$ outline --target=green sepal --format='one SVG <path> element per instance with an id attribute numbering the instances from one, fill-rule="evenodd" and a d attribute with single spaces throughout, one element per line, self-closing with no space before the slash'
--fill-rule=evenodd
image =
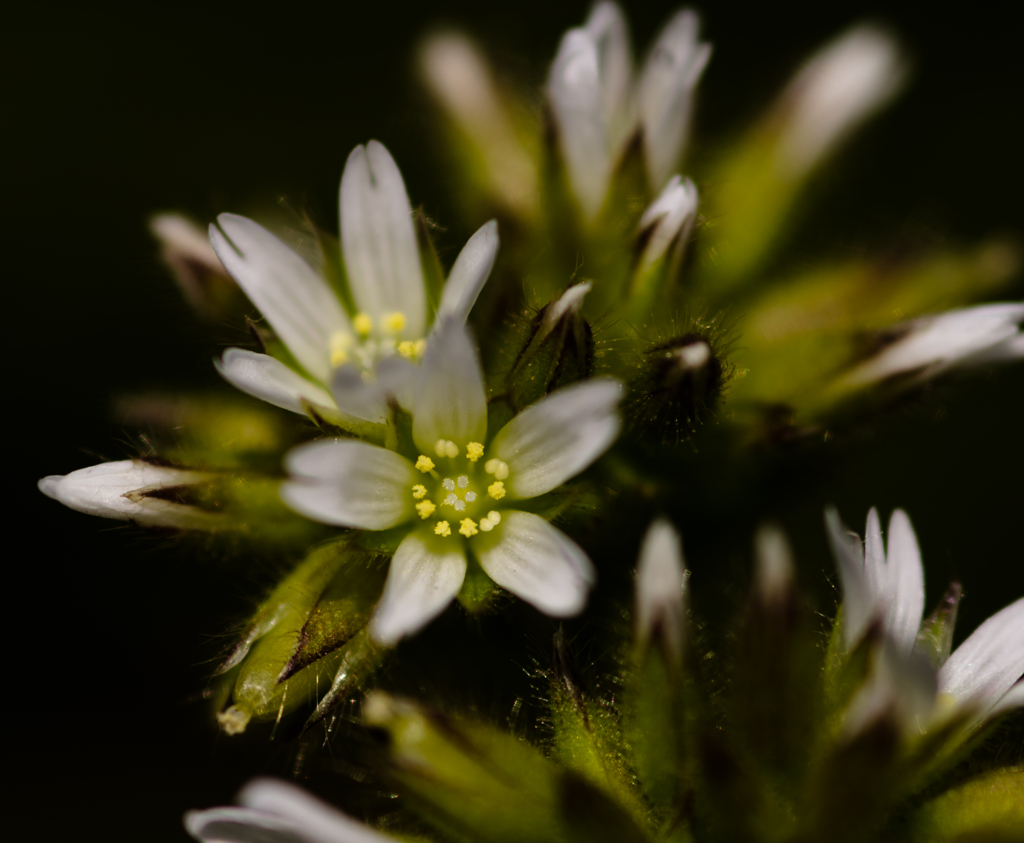
<path id="1" fill-rule="evenodd" d="M 568 771 L 562 774 L 559 783 L 560 809 L 563 825 L 566 831 L 565 840 L 569 843 L 642 843 L 653 840 L 633 817 L 602 790 L 597 788 L 583 776 Z"/>
<path id="2" fill-rule="evenodd" d="M 414 213 L 414 221 L 420 258 L 425 284 L 429 311 L 436 314 L 446 281 L 446 276 L 432 239 L 431 228 L 435 225 L 427 216 L 420 206 Z"/>
<path id="3" fill-rule="evenodd" d="M 379 692 L 368 695 L 363 708 L 363 720 L 386 738 L 387 777 L 413 810 L 441 832 L 455 838 L 510 843 L 525 841 L 563 841 L 558 768 L 528 743 L 495 728 L 468 720 L 442 715 L 411 702 Z"/>
<path id="4" fill-rule="evenodd" d="M 460 604 L 471 614 L 478 614 L 486 610 L 498 596 L 501 592 L 493 581 L 482 568 L 476 559 L 471 556 L 467 560 L 467 568 L 465 577 L 457 597 Z"/>
<path id="5" fill-rule="evenodd" d="M 391 648 L 379 644 L 373 640 L 369 626 L 365 626 L 340 648 L 330 654 L 331 665 L 333 669 L 333 678 L 327 691 L 319 700 L 313 713 L 305 723 L 304 729 L 309 729 L 324 718 L 351 693 L 361 688 L 375 675 L 391 652 Z M 314 669 L 316 664 L 302 672 Z"/>
<path id="6" fill-rule="evenodd" d="M 235 652 L 221 668 L 237 667 L 231 705 L 217 717 L 223 728 L 230 733 L 243 732 L 249 722 L 279 718 L 318 698 L 325 687 L 329 687 L 345 648 L 337 649 L 282 681 L 282 677 L 301 643 L 300 635 L 321 597 L 340 570 L 347 565 L 356 566 L 364 555 L 350 548 L 350 538 L 314 549 L 301 564 L 278 585 L 260 608 L 243 641 L 244 652 Z M 361 606 L 355 614 L 364 619 L 366 612 Z"/>
<path id="7" fill-rule="evenodd" d="M 283 682 L 314 662 L 323 658 L 345 644 L 363 629 L 369 621 L 374 607 L 381 594 L 387 569 L 376 554 L 360 552 L 354 548 L 345 554 L 343 563 L 317 601 L 299 633 L 294 653 L 282 670 L 278 681 Z"/>
<path id="8" fill-rule="evenodd" d="M 911 817 L 910 824 L 911 840 L 930 843 L 977 842 L 1018 841 L 1024 838 L 1024 766 L 1015 766 L 989 772 L 947 791 L 928 802 Z"/>
<path id="9" fill-rule="evenodd" d="M 503 393 L 513 410 L 517 412 L 555 390 L 591 376 L 594 370 L 594 346 L 593 333 L 589 324 L 575 307 L 553 325 L 548 324 L 547 313 L 556 302 L 552 302 L 536 313 L 506 376 Z"/>
<path id="10" fill-rule="evenodd" d="M 959 583 L 953 583 L 949 588 L 934 611 L 922 622 L 915 646 L 915 650 L 925 655 L 933 666 L 938 669 L 950 655 L 957 612 L 962 590 Z"/>
<path id="11" fill-rule="evenodd" d="M 549 707 L 553 737 L 554 758 L 567 768 L 576 772 L 592 785 L 603 791 L 636 816 L 641 818 L 644 812 L 629 784 L 631 776 L 620 748 L 621 736 L 617 720 L 609 710 L 582 690 L 564 634 L 561 626 L 553 636 L 549 689 Z"/>

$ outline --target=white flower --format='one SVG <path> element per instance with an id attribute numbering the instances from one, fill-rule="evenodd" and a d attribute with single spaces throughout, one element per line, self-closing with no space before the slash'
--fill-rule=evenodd
<path id="1" fill-rule="evenodd" d="M 38 487 L 46 495 L 77 511 L 102 517 L 132 522 L 145 527 L 164 527 L 180 529 L 211 529 L 222 523 L 222 517 L 176 500 L 175 490 L 208 481 L 211 477 L 204 473 L 150 464 L 140 460 L 125 460 L 100 464 L 62 475 L 47 476 L 38 481 Z"/>
<path id="2" fill-rule="evenodd" d="M 358 312 L 351 319 L 327 282 L 283 242 L 250 219 L 222 213 L 209 235 L 220 260 L 260 311 L 304 371 L 296 372 L 273 357 L 236 348 L 227 349 L 218 365 L 219 372 L 237 388 L 283 408 L 303 414 L 306 402 L 329 419 L 340 417 L 354 429 L 386 422 L 389 397 L 401 397 L 416 374 L 415 360 L 420 358 L 428 341 L 429 303 L 407 195 L 398 167 L 384 146 L 373 141 L 355 148 L 347 160 L 340 188 L 341 241 L 348 282 Z M 464 322 L 493 266 L 498 248 L 497 224 L 491 220 L 474 234 L 455 261 L 437 308 L 437 318 L 449 318 Z"/>
<path id="3" fill-rule="evenodd" d="M 153 216 L 149 223 L 151 232 L 161 245 L 161 258 L 171 270 L 175 279 L 189 303 L 201 311 L 208 311 L 210 307 L 208 287 L 212 278 L 219 278 L 231 283 L 209 240 L 208 234 L 191 220 L 181 214 L 164 213 Z"/>
<path id="4" fill-rule="evenodd" d="M 426 352 L 417 388 L 412 397 L 412 437 L 419 453 L 414 461 L 392 451 L 355 440 L 325 440 L 298 447 L 286 459 L 292 479 L 281 489 L 284 501 L 305 516 L 327 523 L 365 530 L 382 530 L 408 525 L 414 528 L 397 548 L 371 629 L 376 640 L 390 644 L 425 625 L 459 593 L 467 568 L 467 549 L 493 581 L 550 615 L 569 616 L 581 611 L 594 576 L 591 564 L 580 548 L 540 516 L 515 508 L 516 502 L 548 493 L 590 465 L 616 438 L 620 425 L 615 409 L 622 391 L 619 382 L 599 378 L 558 390 L 513 418 L 487 445 L 487 411 L 484 382 L 477 357 L 464 325 L 447 321 L 434 335 Z"/>
<path id="5" fill-rule="evenodd" d="M 795 75 L 780 98 L 776 118 L 782 124 L 775 155 L 779 171 L 790 180 L 798 180 L 821 161 L 858 126 L 879 109 L 899 91 L 906 74 L 898 48 L 891 36 L 871 25 L 860 25 L 850 30 L 812 56 Z"/>
<path id="6" fill-rule="evenodd" d="M 349 843 L 393 843 L 395 838 L 380 833 L 324 803 L 294 785 L 268 779 L 258 779 L 246 785 L 237 798 L 241 807 L 222 807 L 199 811 L 189 811 L 184 818 L 184 825 L 190 835 L 203 843 Z"/>
<path id="7" fill-rule="evenodd" d="M 1024 333 L 1020 330 L 1024 318 L 1024 302 L 979 305 L 915 319 L 894 326 L 889 330 L 897 338 L 872 357 L 859 365 L 845 376 L 841 382 L 850 386 L 860 386 L 878 382 L 897 375 L 910 375 L 918 382 L 933 378 L 952 369 L 1006 362 L 1024 357 Z"/>
<path id="8" fill-rule="evenodd" d="M 570 184 L 585 217 L 593 220 L 601 210 L 614 169 L 637 127 L 641 128 L 650 189 L 659 192 L 679 162 L 687 139 L 693 91 L 709 59 L 711 45 L 698 43 L 699 17 L 690 10 L 682 10 L 673 17 L 658 36 L 646 60 L 638 83 L 634 79 L 633 61 L 625 18 L 616 3 L 598 2 L 583 27 L 569 30 L 563 37 L 549 75 L 548 90 Z"/>
<path id="9" fill-rule="evenodd" d="M 873 508 L 868 515 L 863 546 L 858 536 L 845 529 L 834 510 L 828 510 L 826 518 L 830 542 L 837 561 L 843 590 L 843 632 L 847 649 L 857 644 L 871 622 L 879 622 L 886 641 L 877 660 L 875 674 L 851 707 L 858 711 L 853 719 L 860 724 L 886 705 L 894 704 L 918 717 L 934 718 L 969 707 L 976 721 L 1024 704 L 1024 688 L 1019 684 L 1024 670 L 1024 597 L 991 616 L 947 658 L 935 676 L 915 649 L 921 625 L 924 599 L 924 576 L 920 553 L 910 520 L 902 510 L 896 510 L 890 518 L 888 547 L 884 549 L 878 514 Z"/>
<path id="10" fill-rule="evenodd" d="M 638 641 L 646 644 L 656 633 L 661 636 L 677 660 L 681 658 L 684 639 L 686 584 L 689 573 L 685 568 L 679 534 L 667 520 L 659 519 L 649 527 L 641 548 L 637 569 L 636 602 L 636 624 Z"/>

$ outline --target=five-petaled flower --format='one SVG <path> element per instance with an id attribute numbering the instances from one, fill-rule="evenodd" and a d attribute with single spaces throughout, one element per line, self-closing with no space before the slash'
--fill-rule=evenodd
<path id="1" fill-rule="evenodd" d="M 350 316 L 328 282 L 282 241 L 249 218 L 223 213 L 209 230 L 212 244 L 224 266 L 265 317 L 302 371 L 293 370 L 272 356 L 230 347 L 217 364 L 220 373 L 240 390 L 299 414 L 311 409 L 327 419 L 359 432 L 387 422 L 389 399 L 403 391 L 416 376 L 416 364 L 428 343 L 431 308 L 405 186 L 397 166 L 384 145 L 372 141 L 354 149 L 347 160 L 340 187 L 340 226 L 345 273 L 356 311 Z M 435 320 L 452 319 L 464 323 L 492 269 L 498 249 L 497 223 L 491 220 L 474 234 L 457 258 L 436 308 Z"/>
<path id="2" fill-rule="evenodd" d="M 434 334 L 423 360 L 421 377 L 414 395 L 406 397 L 412 416 L 412 438 L 418 453 L 402 454 L 353 439 L 325 440 L 297 447 L 286 459 L 292 479 L 281 490 L 286 503 L 308 517 L 338 526 L 380 531 L 407 525 L 410 530 L 394 553 L 383 595 L 371 624 L 375 639 L 389 644 L 427 624 L 460 592 L 467 570 L 467 551 L 496 583 L 552 616 L 571 616 L 582 609 L 595 574 L 584 551 L 541 516 L 522 509 L 520 502 L 551 492 L 591 464 L 615 439 L 621 426 L 616 410 L 622 388 L 616 380 L 599 378 L 558 390 L 520 413 L 488 440 L 485 387 L 478 359 L 465 327 L 449 320 Z"/>

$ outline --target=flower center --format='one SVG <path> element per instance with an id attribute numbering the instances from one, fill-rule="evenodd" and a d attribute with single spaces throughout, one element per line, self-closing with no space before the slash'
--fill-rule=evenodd
<path id="1" fill-rule="evenodd" d="M 344 330 L 335 331 L 329 341 L 331 367 L 337 368 L 351 362 L 356 364 L 365 371 L 371 371 L 379 360 L 397 353 L 413 361 L 422 357 L 426 347 L 426 339 L 399 341 L 398 337 L 406 327 L 407 319 L 404 313 L 395 311 L 384 315 L 376 326 L 372 317 L 366 313 L 359 313 L 353 318 L 352 325 L 354 333 Z"/>
<path id="2" fill-rule="evenodd" d="M 411 493 L 419 519 L 433 521 L 433 534 L 449 538 L 454 530 L 466 538 L 492 530 L 501 521 L 501 513 L 493 507 L 506 495 L 504 482 L 509 476 L 508 464 L 495 458 L 485 461 L 482 473 L 478 464 L 484 453 L 483 444 L 470 441 L 463 451 L 454 441 L 442 439 L 435 444 L 433 456 L 419 455 L 414 467 L 425 475 L 424 482 L 411 486 Z"/>

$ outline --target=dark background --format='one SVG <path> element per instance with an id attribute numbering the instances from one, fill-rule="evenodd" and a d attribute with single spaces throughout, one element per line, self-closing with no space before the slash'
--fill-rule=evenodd
<path id="1" fill-rule="evenodd" d="M 375 137 L 387 144 L 402 167 L 413 200 L 450 227 L 452 244 L 480 221 L 456 219 L 430 135 L 428 110 L 412 78 L 412 46 L 430 24 L 459 23 L 481 37 L 503 65 L 540 85 L 562 30 L 583 20 L 588 3 L 528 3 L 279 4 L 272 15 L 253 6 L 40 7 L 30 18 L 9 18 L 4 47 L 7 224 L 8 368 L 15 380 L 8 392 L 15 514 L 8 522 L 6 633 L 9 645 L 7 733 L 18 743 L 6 766 L 17 778 L 12 815 L 21 840 L 183 840 L 178 818 L 186 808 L 224 803 L 254 771 L 283 772 L 282 749 L 259 737 L 229 741 L 210 729 L 207 708 L 186 701 L 203 686 L 223 630 L 247 610 L 262 584 L 258 575 L 227 567 L 197 547 L 172 544 L 64 509 L 35 491 L 36 478 L 128 454 L 125 431 L 112 421 L 111 396 L 139 389 L 224 389 L 209 364 L 218 344 L 190 312 L 157 261 L 144 221 L 153 210 L 180 209 L 207 221 L 220 210 L 245 210 L 285 197 L 333 229 L 335 193 L 344 159 L 353 145 Z M 851 254 L 911 237 L 966 244 L 993 232 L 1024 233 L 1019 33 L 1006 13 L 977 3 L 944 18 L 930 5 L 887 2 L 877 15 L 901 34 L 916 63 L 909 92 L 852 145 L 831 178 L 829 199 L 802 229 L 801 244 L 811 253 Z M 828 609 L 832 572 L 820 525 L 821 505 L 832 500 L 858 529 L 869 505 L 907 507 L 917 528 L 926 562 L 929 607 L 954 575 L 966 583 L 957 641 L 991 613 L 1024 592 L 1021 541 L 1024 367 L 955 384 L 866 437 L 815 454 L 816 464 L 764 505 L 790 529 L 800 554 L 802 579 Z M 781 5 L 714 2 L 701 9 L 716 52 L 701 88 L 697 153 L 744 124 L 809 50 L 865 14 L 862 4 Z M 650 3 L 628 10 L 637 44 L 644 45 L 673 6 Z M 699 573 L 706 546 L 688 560 Z M 814 486 L 793 490 L 811 474 Z"/>

